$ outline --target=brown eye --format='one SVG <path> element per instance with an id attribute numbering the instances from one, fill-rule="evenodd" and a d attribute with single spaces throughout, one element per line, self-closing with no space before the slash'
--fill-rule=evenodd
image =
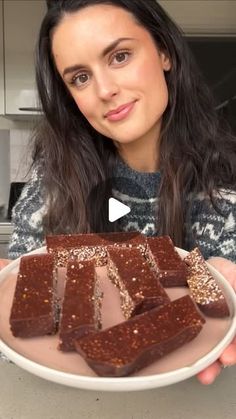
<path id="1" fill-rule="evenodd" d="M 80 83 L 84 83 L 88 80 L 88 76 L 85 74 L 81 74 L 83 75 L 78 76 L 78 78 L 80 82 Z"/>
<path id="2" fill-rule="evenodd" d="M 126 62 L 130 54 L 127 52 L 119 52 L 115 54 L 112 61 L 114 62 L 112 63 L 119 64 L 125 62 Z"/>
<path id="3" fill-rule="evenodd" d="M 89 79 L 89 76 L 85 73 L 81 73 L 83 74 L 79 74 L 75 76 L 73 80 L 73 84 L 74 84 L 79 87 L 80 87 L 87 83 Z"/>

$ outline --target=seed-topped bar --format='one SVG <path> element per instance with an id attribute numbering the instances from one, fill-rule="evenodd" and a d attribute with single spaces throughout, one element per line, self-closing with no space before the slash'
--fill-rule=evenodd
<path id="1" fill-rule="evenodd" d="M 158 278 L 164 287 L 168 287 L 187 286 L 187 281 L 186 279 L 187 275 L 187 271 L 186 266 L 176 250 L 172 241 L 169 236 L 164 236 L 160 237 L 147 237 L 147 246 L 146 257 L 154 271 L 155 271 Z"/>
<path id="2" fill-rule="evenodd" d="M 56 332 L 56 310 L 54 296 L 54 263 L 52 255 L 46 254 L 36 254 L 22 257 L 20 263 L 16 286 L 10 316 L 10 325 L 13 336 L 22 337 L 26 338 L 48 334 L 52 334 Z"/>
<path id="3" fill-rule="evenodd" d="M 94 259 L 97 266 L 102 266 L 106 264 L 107 260 L 107 250 L 108 246 L 117 247 L 139 248 L 142 253 L 144 254 L 146 250 L 146 237 L 140 233 L 136 232 L 116 232 L 112 233 L 103 233 L 99 234 L 95 233 L 83 234 L 55 235 L 48 235 L 46 238 L 47 249 L 50 254 L 53 254 L 56 265 L 61 267 L 66 266 L 68 260 L 72 257 L 81 261 Z"/>
<path id="4" fill-rule="evenodd" d="M 101 293 L 99 289 L 97 276 L 95 270 L 95 265 L 94 261 L 86 261 L 80 262 L 75 260 L 73 261 L 69 261 L 67 267 L 65 291 L 64 296 L 59 327 L 59 349 L 63 351 L 69 351 L 74 350 L 74 339 L 93 333 L 101 327 Z"/>
<path id="5" fill-rule="evenodd" d="M 199 249 L 195 248 L 185 257 L 184 261 L 187 265 L 188 274 L 187 275 L 187 282 L 190 290 L 190 294 L 201 310 L 205 314 L 212 317 L 225 317 L 229 316 L 229 309 L 226 300 L 222 291 L 216 281 L 211 274 Z"/>
<path id="6" fill-rule="evenodd" d="M 111 280 L 120 290 L 121 302 L 121 308 L 126 319 L 136 314 L 141 313 L 154 307 L 168 303 L 170 300 L 163 287 L 150 268 L 148 263 L 138 249 L 116 248 L 108 248 L 108 263 L 107 265 L 108 275 Z"/>
<path id="7" fill-rule="evenodd" d="M 86 361 L 91 368 L 100 376 L 112 376 L 116 377 L 129 375 L 141 369 L 185 344 L 195 338 L 200 332 L 205 321 L 189 296 L 184 296 L 161 307 L 153 309 L 149 311 L 134 317 L 122 323 L 90 336 L 75 341 L 76 350 Z"/>

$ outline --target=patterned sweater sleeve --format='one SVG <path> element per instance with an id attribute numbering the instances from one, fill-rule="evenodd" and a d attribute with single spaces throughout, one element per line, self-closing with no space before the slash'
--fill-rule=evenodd
<path id="1" fill-rule="evenodd" d="M 206 260 L 207 259 L 214 256 L 224 257 L 236 263 L 236 192 L 225 190 L 221 190 L 216 199 L 216 204 L 220 211 L 216 211 L 212 206 L 209 201 L 204 198 L 203 196 L 199 195 L 194 204 L 192 217 L 192 232 L 193 242 L 191 248 L 195 245 L 199 246 Z"/>
<path id="2" fill-rule="evenodd" d="M 45 204 L 42 195 L 42 176 L 39 169 L 35 168 L 32 172 L 30 180 L 28 181 L 23 189 L 20 197 L 13 209 L 12 214 L 12 222 L 14 227 L 9 246 L 8 255 L 9 259 L 15 259 L 19 257 L 23 254 L 31 251 L 44 245 L 44 237 L 42 220 L 45 209 Z"/>

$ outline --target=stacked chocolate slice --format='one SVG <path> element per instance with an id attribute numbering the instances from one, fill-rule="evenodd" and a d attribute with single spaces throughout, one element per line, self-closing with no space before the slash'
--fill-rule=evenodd
<path id="1" fill-rule="evenodd" d="M 97 266 L 102 266 L 107 264 L 107 250 L 110 246 L 115 247 L 119 247 L 138 248 L 144 256 L 146 248 L 146 237 L 140 233 L 136 232 L 115 232 L 113 233 L 102 233 L 98 234 L 92 233 L 88 234 L 62 235 L 50 235 L 46 237 L 47 251 L 54 256 L 55 264 L 60 267 L 66 266 L 69 259 L 74 258 L 81 261 L 88 260 L 94 260 Z"/>

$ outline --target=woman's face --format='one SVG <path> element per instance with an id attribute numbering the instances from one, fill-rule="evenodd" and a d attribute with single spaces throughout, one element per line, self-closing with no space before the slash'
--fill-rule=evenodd
<path id="1" fill-rule="evenodd" d="M 162 117 L 168 102 L 168 93 L 164 73 L 170 69 L 170 61 L 164 53 L 157 50 L 156 46 L 149 32 L 135 21 L 134 16 L 121 8 L 109 5 L 96 5 L 87 7 L 77 12 L 65 16 L 55 30 L 52 39 L 52 51 L 57 68 L 63 80 L 83 115 L 97 131 L 121 144 L 125 144 L 142 139 L 146 140 L 151 136 L 157 140 L 159 135 Z"/>

